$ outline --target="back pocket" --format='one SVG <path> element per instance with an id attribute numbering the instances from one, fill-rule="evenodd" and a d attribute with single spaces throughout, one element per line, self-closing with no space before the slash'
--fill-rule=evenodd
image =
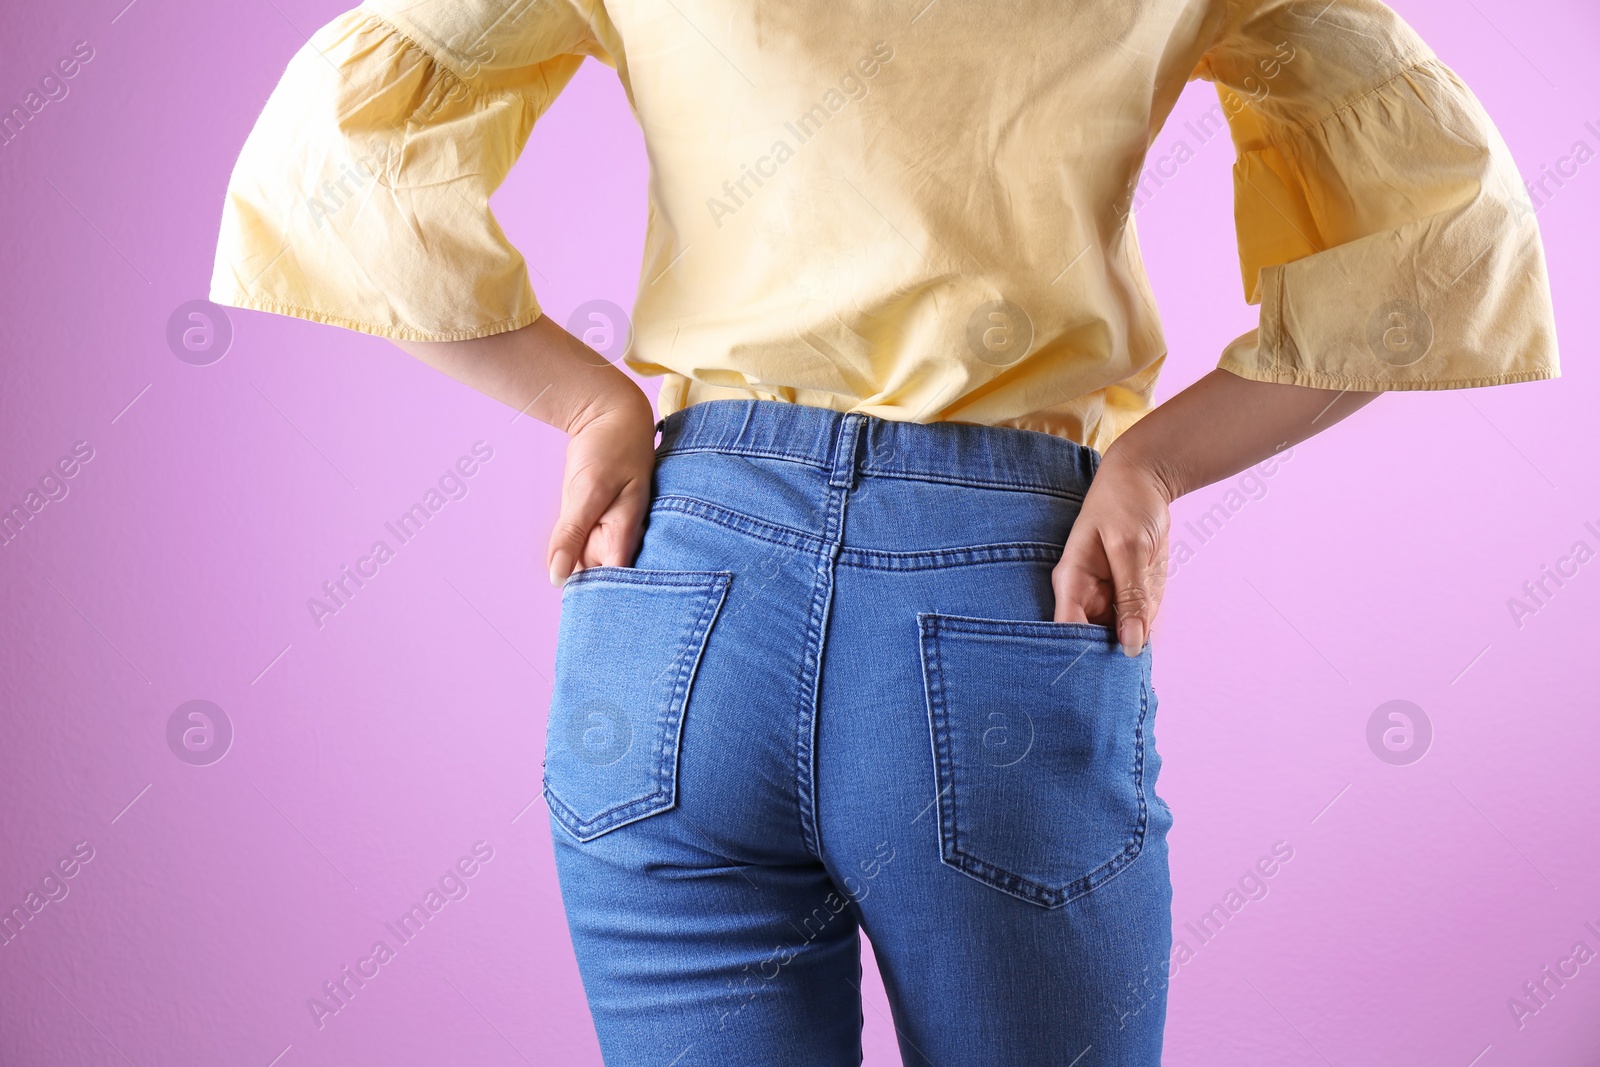
<path id="1" fill-rule="evenodd" d="M 651 571 L 620 567 L 595 567 L 577 573 L 564 586 L 544 768 L 544 794 L 555 819 L 582 842 L 675 806 L 679 741 L 684 713 L 699 662 L 731 576 L 724 572 Z"/>
<path id="2" fill-rule="evenodd" d="M 1088 624 L 994 620 L 920 614 L 921 655 L 937 779 L 941 855 L 945 863 L 993 887 L 1046 908 L 1058 908 L 1104 884 L 1134 860 L 1143 846 L 1148 820 L 1144 783 L 1147 718 L 1151 702 L 1148 647 L 1136 658 L 1124 656 L 1109 628 Z"/>

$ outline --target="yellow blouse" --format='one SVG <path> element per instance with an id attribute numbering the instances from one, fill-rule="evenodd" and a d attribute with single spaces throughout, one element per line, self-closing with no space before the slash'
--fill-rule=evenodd
<path id="1" fill-rule="evenodd" d="M 524 262 L 487 207 L 541 115 L 589 55 L 616 70 L 645 136 L 651 166 L 648 225 L 628 366 L 664 377 L 660 413 L 716 397 L 780 399 L 900 420 L 977 422 L 1048 431 L 1101 449 L 1146 411 L 1166 347 L 1129 215 L 1147 148 L 1188 79 L 1213 80 L 1236 147 L 1235 216 L 1245 293 L 1261 310 L 1258 328 L 1227 346 L 1219 365 L 1249 379 L 1353 390 L 1461 388 L 1557 376 L 1556 344 L 1539 230 L 1510 153 L 1476 98 L 1398 16 L 1373 0 L 1014 0 L 1003 6 L 965 0 L 373 0 L 324 26 L 293 59 L 242 150 L 227 192 L 210 298 L 218 303 L 294 315 L 388 337 L 455 340 L 520 328 L 540 316 Z"/>

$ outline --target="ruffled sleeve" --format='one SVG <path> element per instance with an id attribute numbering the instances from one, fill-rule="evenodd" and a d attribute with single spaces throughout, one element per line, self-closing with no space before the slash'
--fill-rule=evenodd
<path id="1" fill-rule="evenodd" d="M 501 232 L 488 203 L 520 153 L 534 124 L 589 54 L 615 65 L 586 18 L 563 1 L 509 9 L 490 0 L 371 0 L 320 29 L 294 57 L 245 143 L 226 192 L 210 299 L 221 304 L 297 316 L 379 335 L 416 340 L 456 340 L 517 329 L 540 314 L 524 260 Z"/>
<path id="2" fill-rule="evenodd" d="M 1509 151 L 1477 99 L 1394 12 L 1375 0 L 1230 0 L 1216 38 L 1194 75 L 1214 81 L 1238 152 L 1234 172 L 1236 228 L 1246 299 L 1261 306 L 1259 327 L 1227 346 L 1219 366 L 1249 379 L 1360 391 L 1461 388 L 1556 377 L 1559 372 L 1545 261 L 1535 216 Z"/>

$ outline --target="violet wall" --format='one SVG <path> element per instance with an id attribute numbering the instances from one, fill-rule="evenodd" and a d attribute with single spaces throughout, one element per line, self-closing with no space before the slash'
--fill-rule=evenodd
<path id="1" fill-rule="evenodd" d="M 330 0 L 67 2 L 6 11 L 0 102 L 8 110 L 78 48 L 77 72 L 0 152 L 5 294 L 0 322 L 0 506 L 47 501 L 0 553 L 0 911 L 44 902 L 0 947 L 0 1064 L 41 1065 L 599 1064 L 558 899 L 538 776 L 559 601 L 540 565 L 561 475 L 561 437 L 408 360 L 384 341 L 288 319 L 235 311 L 223 358 L 177 358 L 167 336 L 176 309 L 205 295 L 221 195 L 236 151 L 292 51 L 343 6 Z M 1175 935 L 1190 946 L 1173 978 L 1167 1062 L 1179 1066 L 1351 1064 L 1580 1067 L 1600 1054 L 1600 883 L 1597 680 L 1600 609 L 1596 236 L 1600 213 L 1600 13 L 1590 0 L 1399 0 L 1396 5 L 1481 96 L 1530 179 L 1554 173 L 1537 200 L 1554 283 L 1566 377 L 1482 392 L 1390 395 L 1264 472 L 1203 491 L 1177 508 L 1173 548 L 1183 541 L 1156 644 L 1165 794 L 1174 810 Z M 590 63 L 541 126 L 495 208 L 533 265 L 542 303 L 559 318 L 593 298 L 630 305 L 643 236 L 646 156 L 613 73 Z M 1155 147 L 1137 221 L 1171 342 L 1163 396 L 1210 368 L 1224 343 L 1249 327 L 1232 246 L 1228 144 L 1187 126 L 1215 103 L 1209 86 L 1193 85 Z M 306 604 L 475 447 L 465 486 L 335 614 L 316 621 Z M 382 938 L 393 954 L 336 1013 L 307 1006 Z M 881 986 L 870 985 L 868 1064 L 898 1063 Z M 421 933 L 402 943 L 385 928 L 444 878 L 443 905 Z M 1276 846 L 1293 857 L 1229 900 L 1244 875 Z M 1187 924 L 1231 902 L 1228 922 L 1204 940 Z M 1395 700 L 1418 730 L 1382 741 Z"/>

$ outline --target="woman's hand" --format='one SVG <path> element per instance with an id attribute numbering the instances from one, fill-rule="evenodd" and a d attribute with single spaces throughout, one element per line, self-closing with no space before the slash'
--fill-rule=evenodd
<path id="1" fill-rule="evenodd" d="M 1148 638 L 1161 601 L 1166 578 L 1170 496 L 1161 479 L 1113 447 L 1104 458 L 1072 527 L 1062 557 L 1052 574 L 1056 622 L 1087 622 L 1114 627 L 1126 655 L 1137 656 Z"/>
<path id="2" fill-rule="evenodd" d="M 630 566 L 638 552 L 649 502 L 654 460 L 654 415 L 644 395 L 629 382 L 627 388 L 599 397 L 569 425 L 560 513 L 553 529 L 547 553 L 550 581 L 559 586 L 576 570 L 601 565 Z"/>
<path id="3" fill-rule="evenodd" d="M 552 584 L 561 585 L 576 569 L 601 565 L 631 565 L 640 545 L 649 499 L 654 459 L 654 418 L 650 401 L 623 371 L 543 314 L 532 323 L 517 330 L 467 340 L 443 342 L 395 341 L 406 352 L 477 390 L 568 434 L 560 513 L 548 545 L 546 563 Z"/>
<path id="4" fill-rule="evenodd" d="M 1114 627 L 1125 654 L 1137 655 L 1148 640 L 1165 589 L 1170 503 L 1185 494 L 1232 475 L 1328 428 L 1371 401 L 1377 393 L 1331 390 L 1249 380 L 1219 369 L 1211 372 L 1140 419 L 1107 449 L 1052 577 L 1058 622 L 1091 622 Z"/>

